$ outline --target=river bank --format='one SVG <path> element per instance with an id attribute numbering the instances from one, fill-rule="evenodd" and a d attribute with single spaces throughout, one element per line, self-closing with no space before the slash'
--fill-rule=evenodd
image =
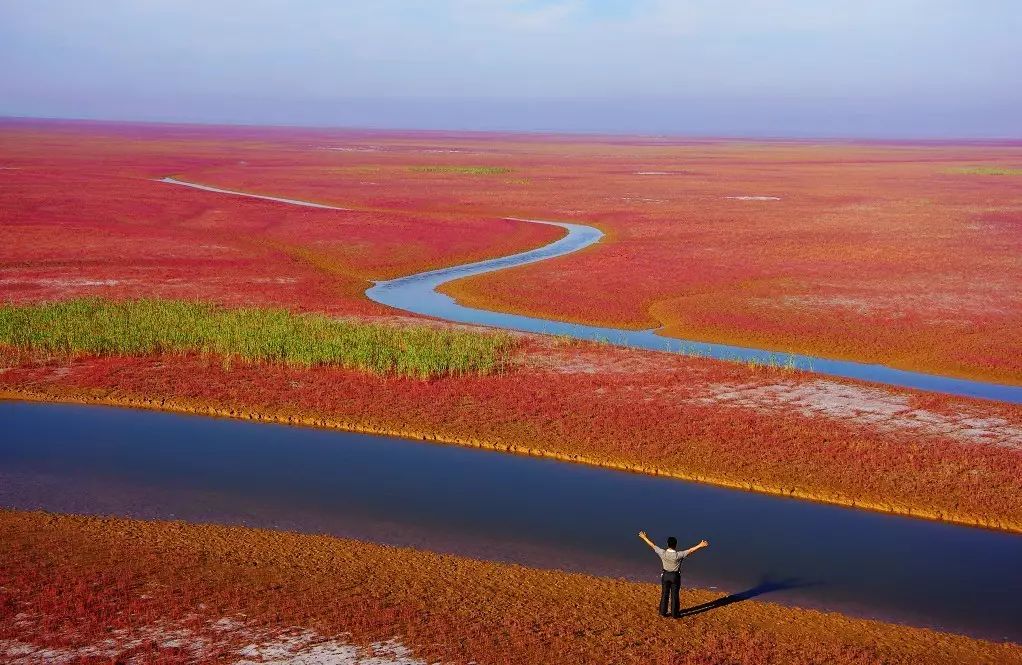
<path id="1" fill-rule="evenodd" d="M 133 646 L 136 657 L 161 653 L 167 662 L 187 662 L 191 645 L 203 645 L 206 662 L 234 662 L 256 632 L 268 640 L 311 630 L 323 641 L 338 637 L 360 646 L 395 640 L 427 662 L 531 663 L 652 662 L 677 663 L 1020 663 L 1022 652 L 1017 645 L 991 643 L 935 632 L 734 598 L 726 601 L 719 593 L 685 589 L 684 606 L 698 609 L 680 621 L 664 621 L 655 615 L 656 586 L 527 568 L 338 539 L 249 529 L 0 511 L 2 600 L 11 609 L 0 622 L 1 646 L 24 645 L 74 654 L 119 634 L 129 643 L 147 633 L 151 641 Z M 188 641 L 152 640 L 153 625 L 179 631 Z M 247 630 L 229 630 L 234 621 Z"/>
<path id="2" fill-rule="evenodd" d="M 700 557 L 685 569 L 691 587 L 732 590 L 769 586 L 771 602 L 956 633 L 983 639 L 1022 641 L 1017 612 L 1022 589 L 1022 539 L 1018 535 L 907 518 L 634 473 L 385 436 L 110 407 L 0 401 L 0 417 L 8 434 L 0 442 L 0 508 L 240 526 L 325 535 L 561 571 L 648 581 L 648 553 L 632 535 L 640 525 L 652 533 L 676 535 L 681 542 L 711 540 L 712 556 Z"/>
<path id="3" fill-rule="evenodd" d="M 0 400 L 10 400 L 110 406 L 154 410 L 168 412 L 329 429 L 350 432 L 401 437 L 443 444 L 462 446 L 512 454 L 529 456 L 688 481 L 803 500 L 970 526 L 1022 533 L 1022 522 L 1001 521 L 993 517 L 955 513 L 888 502 L 874 502 L 757 483 L 668 470 L 660 467 L 626 463 L 583 455 L 564 453 L 510 443 L 505 444 L 469 437 L 447 437 L 434 431 L 382 427 L 371 422 L 340 420 L 322 416 L 288 415 L 227 406 L 201 405 L 182 400 L 100 396 L 83 392 L 49 393 L 5 390 L 0 392 Z"/>
<path id="4" fill-rule="evenodd" d="M 1021 532 L 1022 457 L 1016 440 L 1022 413 L 1016 406 L 898 392 L 827 382 L 782 370 L 729 365 L 706 360 L 588 345 L 562 346 L 548 340 L 527 341 L 508 373 L 490 377 L 456 377 L 427 381 L 374 376 L 331 368 L 300 369 L 277 365 L 236 364 L 228 368 L 215 359 L 184 355 L 62 359 L 6 354 L 0 374 L 0 394 L 5 398 L 118 405 L 387 434 L 545 457 L 907 515 Z M 783 391 L 800 396 L 800 402 L 770 399 Z M 805 403 L 816 398 L 825 409 Z"/>

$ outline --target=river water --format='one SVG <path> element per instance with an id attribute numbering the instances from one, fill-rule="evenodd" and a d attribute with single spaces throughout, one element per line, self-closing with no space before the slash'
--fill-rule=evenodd
<path id="1" fill-rule="evenodd" d="M 106 407 L 0 402 L 0 507 L 232 524 L 335 535 L 529 565 L 656 582 L 660 563 L 635 535 L 642 528 L 659 542 L 674 534 L 685 547 L 705 537 L 712 545 L 683 564 L 683 583 L 770 601 L 835 610 L 997 639 L 1022 640 L 1022 536 L 883 514 L 549 460 L 386 437 Z M 651 590 L 650 612 L 657 594 Z"/>
<path id="2" fill-rule="evenodd" d="M 701 356 L 730 361 L 780 365 L 832 376 L 862 380 L 890 385 L 1022 404 L 1022 386 L 976 381 L 903 370 L 881 365 L 839 360 L 789 353 L 665 337 L 652 330 L 635 331 L 564 322 L 466 307 L 436 289 L 443 284 L 468 277 L 542 261 L 582 250 L 599 241 L 603 234 L 590 226 L 534 220 L 520 220 L 560 226 L 569 231 L 566 236 L 541 248 L 495 259 L 435 270 L 377 283 L 365 292 L 369 299 L 400 310 L 466 324 L 475 324 L 517 331 L 557 335 L 636 348 Z"/>

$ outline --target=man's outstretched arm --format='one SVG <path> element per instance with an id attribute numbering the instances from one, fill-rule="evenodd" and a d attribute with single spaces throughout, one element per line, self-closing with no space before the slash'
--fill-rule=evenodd
<path id="1" fill-rule="evenodd" d="M 639 531 L 638 535 L 649 547 L 655 550 L 656 548 L 655 544 L 651 541 L 645 531 Z"/>
<path id="2" fill-rule="evenodd" d="M 702 539 L 698 544 L 682 552 L 682 554 L 686 557 L 699 550 L 705 547 L 708 547 L 709 545 L 708 541 Z"/>

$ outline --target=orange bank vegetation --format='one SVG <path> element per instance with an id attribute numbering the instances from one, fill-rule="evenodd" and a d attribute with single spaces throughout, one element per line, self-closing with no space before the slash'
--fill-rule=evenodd
<path id="1" fill-rule="evenodd" d="M 502 375 L 435 378 L 427 381 L 326 367 L 305 369 L 278 365 L 236 363 L 227 369 L 217 358 L 189 355 L 124 357 L 52 356 L 0 346 L 0 397 L 122 404 L 388 433 L 529 453 L 960 522 L 1022 531 L 1022 407 L 828 379 L 810 374 L 588 344 L 565 344 L 555 340 L 525 337 Z"/>
<path id="2" fill-rule="evenodd" d="M 1022 647 L 751 601 L 733 603 L 675 621 L 656 616 L 657 586 L 533 569 L 325 537 L 236 528 L 0 511 L 0 658 L 33 662 L 60 659 L 81 663 L 234 663 L 246 656 L 305 657 L 336 651 L 342 644 L 385 657 L 396 652 L 423 662 L 526 664 L 544 663 L 747 664 L 1022 663 Z M 720 599 L 721 594 L 685 589 L 684 604 L 690 607 Z"/>

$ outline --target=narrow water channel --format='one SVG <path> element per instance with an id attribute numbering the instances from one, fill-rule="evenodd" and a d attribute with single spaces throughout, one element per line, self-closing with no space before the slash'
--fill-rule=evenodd
<path id="1" fill-rule="evenodd" d="M 855 362 L 721 344 L 664 337 L 651 330 L 635 331 L 578 324 L 465 307 L 435 289 L 442 284 L 467 277 L 529 264 L 577 252 L 598 242 L 604 233 L 588 225 L 530 219 L 508 218 L 524 222 L 560 226 L 568 232 L 566 236 L 540 248 L 489 260 L 449 267 L 376 283 L 366 291 L 366 296 L 373 301 L 401 310 L 461 323 L 474 324 L 532 333 L 549 334 L 651 350 L 696 355 L 737 362 L 774 363 L 832 376 L 862 380 L 895 386 L 1022 404 L 1022 386 L 969 380 L 897 369 L 882 365 Z M 226 189 L 164 177 L 157 181 L 215 193 L 267 200 L 284 204 L 344 211 L 348 209 L 295 199 L 263 195 Z"/>
<path id="2" fill-rule="evenodd" d="M 603 234 L 590 226 L 534 220 L 520 220 L 560 226 L 569 231 L 565 237 L 541 248 L 495 259 L 435 270 L 377 283 L 365 292 L 369 299 L 397 309 L 460 323 L 474 324 L 525 332 L 556 335 L 629 347 L 701 356 L 730 361 L 781 365 L 833 376 L 930 391 L 1016 403 L 1022 403 L 1022 386 L 976 381 L 903 370 L 882 365 L 832 359 L 721 344 L 662 337 L 654 330 L 635 331 L 564 322 L 466 307 L 436 289 L 446 283 L 473 276 L 537 262 L 581 250 L 599 241 Z"/>
<path id="3" fill-rule="evenodd" d="M 684 545 L 707 537 L 712 546 L 683 565 L 685 584 L 754 596 L 759 600 L 830 609 L 996 639 L 1022 640 L 1022 536 L 867 512 L 697 484 L 545 460 L 392 438 L 126 409 L 0 401 L 0 507 L 232 524 L 337 535 L 511 562 L 656 582 L 659 563 L 634 534 L 643 527 L 658 541 L 675 534 Z"/>

